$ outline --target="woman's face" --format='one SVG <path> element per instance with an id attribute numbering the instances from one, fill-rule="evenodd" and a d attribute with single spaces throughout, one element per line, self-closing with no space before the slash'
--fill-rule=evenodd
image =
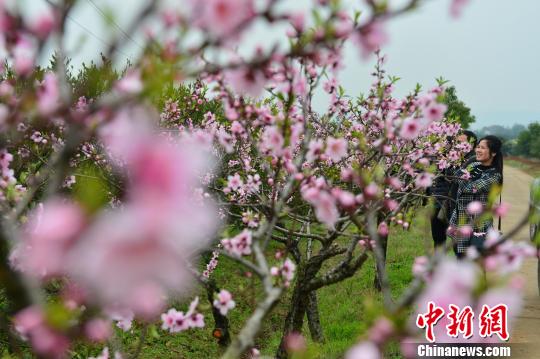
<path id="1" fill-rule="evenodd" d="M 481 140 L 478 144 L 475 150 L 476 156 L 476 160 L 483 163 L 491 161 L 493 156 L 488 147 L 487 141 L 485 140 Z"/>

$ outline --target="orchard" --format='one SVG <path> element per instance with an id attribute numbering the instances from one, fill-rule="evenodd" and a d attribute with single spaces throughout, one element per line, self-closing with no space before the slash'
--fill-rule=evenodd
<path id="1" fill-rule="evenodd" d="M 406 97 L 396 95 L 399 79 L 386 71 L 387 59 L 380 47 L 392 40 L 385 29 L 396 18 L 417 10 L 423 1 L 411 0 L 395 5 L 390 1 L 357 1 L 364 11 L 352 13 L 338 0 L 313 0 L 310 12 L 286 12 L 280 6 L 284 0 L 185 0 L 166 3 L 146 1 L 125 32 L 129 34 L 145 28 L 146 37 L 140 57 L 125 66 L 115 66 L 122 38 L 111 38 L 101 60 L 74 71 L 63 47 L 67 24 L 76 1 L 48 1 L 47 11 L 31 18 L 11 1 L 0 1 L 0 42 L 5 49 L 0 77 L 0 351 L 1 357 L 78 358 L 309 358 L 342 357 L 349 359 L 394 357 L 415 358 L 418 342 L 468 343 L 464 327 L 454 328 L 452 317 L 466 319 L 466 308 L 475 313 L 474 320 L 490 317 L 488 311 L 503 302 L 510 326 L 521 308 L 520 279 L 514 275 L 525 258 L 538 256 L 536 246 L 511 239 L 539 214 L 532 209 L 517 227 L 500 232 L 490 227 L 481 250 L 470 249 L 461 261 L 452 254 L 450 242 L 438 250 L 420 248 L 412 257 L 388 260 L 397 237 L 402 243 L 418 237 L 433 211 L 435 199 L 427 190 L 440 178 L 461 165 L 474 145 L 454 140 L 463 130 L 459 121 L 448 115 L 447 81 L 437 78 L 430 89 L 413 88 Z M 334 288 L 363 280 L 369 284 L 366 291 L 350 286 L 347 294 L 366 310 L 348 319 L 358 325 L 345 346 L 330 350 L 333 335 L 325 330 L 329 312 L 320 307 Z M 362 95 L 347 93 L 338 78 L 344 67 L 344 45 L 351 43 L 357 50 L 358 61 L 375 58 L 375 67 Z M 236 50 L 256 22 L 287 27 L 287 46 L 256 47 L 250 56 L 240 56 Z M 479 216 L 506 215 L 506 203 L 498 201 L 499 186 L 492 186 L 486 206 L 468 209 Z M 398 287 L 388 274 L 395 260 L 402 261 L 407 277 Z M 467 0 L 440 1 L 455 18 L 466 10 Z M 504 343 L 504 333 L 478 335 L 476 325 L 473 343 Z M 329 101 L 324 112 L 314 109 L 315 96 L 323 92 Z M 39 62 L 49 45 L 56 51 L 47 66 Z M 459 233 L 471 235 L 473 224 L 460 222 Z M 439 307 L 446 312 L 434 329 L 430 327 Z M 448 177 L 464 181 L 471 175 L 465 171 Z"/>

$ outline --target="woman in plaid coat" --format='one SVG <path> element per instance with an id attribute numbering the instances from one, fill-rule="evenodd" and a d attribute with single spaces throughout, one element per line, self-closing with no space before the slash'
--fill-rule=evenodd
<path id="1" fill-rule="evenodd" d="M 486 206 L 491 189 L 495 185 L 503 185 L 503 161 L 501 149 L 502 143 L 498 137 L 489 135 L 480 140 L 475 150 L 476 154 L 476 160 L 464 169 L 460 169 L 454 178 L 458 183 L 458 189 L 456 205 L 450 219 L 448 233 L 454 244 L 454 250 L 458 258 L 463 257 L 471 243 L 471 237 L 481 241 L 493 223 L 493 218 L 483 216 L 482 209 Z M 478 208 L 480 203 L 482 207 Z M 475 203 L 469 207 L 474 201 Z"/>

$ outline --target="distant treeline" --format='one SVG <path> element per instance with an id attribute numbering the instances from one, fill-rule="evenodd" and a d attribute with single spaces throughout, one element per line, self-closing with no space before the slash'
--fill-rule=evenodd
<path id="1" fill-rule="evenodd" d="M 505 154 L 521 156 L 531 158 L 535 158 L 540 159 L 540 122 L 535 122 L 530 124 L 526 127 L 522 125 L 518 124 L 508 127 L 498 125 L 488 126 L 484 127 L 476 132 L 479 138 L 486 135 L 495 135 L 503 139 L 503 150 Z"/>

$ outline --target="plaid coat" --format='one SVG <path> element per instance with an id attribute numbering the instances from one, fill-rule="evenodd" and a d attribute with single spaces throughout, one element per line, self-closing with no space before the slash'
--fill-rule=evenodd
<path id="1" fill-rule="evenodd" d="M 480 201 L 484 206 L 487 204 L 490 191 L 493 185 L 501 183 L 501 175 L 493 166 L 483 170 L 475 167 L 481 166 L 481 162 L 473 162 L 467 168 L 468 172 L 477 171 L 481 171 L 480 175 L 473 179 L 465 180 L 460 178 L 456 179 L 458 186 L 456 205 L 451 215 L 449 223 L 449 234 L 457 248 L 457 253 L 464 253 L 470 245 L 470 237 L 466 237 L 460 236 L 457 230 L 460 227 L 466 225 L 472 226 L 474 233 L 486 233 L 493 223 L 493 218 L 488 218 L 481 221 L 474 215 L 467 214 L 467 208 L 468 204 L 474 201 Z M 460 169 L 455 177 L 461 176 L 463 174 Z"/>

